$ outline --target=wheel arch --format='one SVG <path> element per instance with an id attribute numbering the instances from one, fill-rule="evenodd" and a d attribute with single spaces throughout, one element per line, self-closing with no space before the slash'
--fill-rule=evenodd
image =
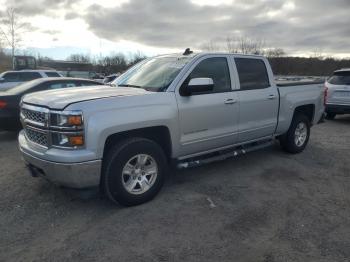
<path id="1" fill-rule="evenodd" d="M 103 159 L 109 151 L 112 147 L 114 145 L 122 141 L 122 140 L 134 137 L 137 137 L 149 139 L 155 142 L 160 145 L 164 152 L 169 162 L 172 155 L 172 147 L 170 131 L 167 126 L 153 126 L 151 127 L 141 128 L 125 131 L 120 132 L 109 135 L 105 141 L 104 146 L 103 155 Z"/>
<path id="2" fill-rule="evenodd" d="M 313 104 L 305 104 L 307 105 L 302 105 L 297 107 L 294 109 L 293 118 L 297 115 L 302 114 L 308 117 L 310 124 L 312 124 L 314 119 L 315 113 L 315 105 Z"/>

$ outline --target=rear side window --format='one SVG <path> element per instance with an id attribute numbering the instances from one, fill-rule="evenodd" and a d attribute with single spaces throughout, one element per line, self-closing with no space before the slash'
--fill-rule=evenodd
<path id="1" fill-rule="evenodd" d="M 7 73 L 3 75 L 4 81 L 5 82 L 17 82 L 22 81 L 19 78 L 19 74 L 15 72 L 11 72 Z"/>
<path id="2" fill-rule="evenodd" d="M 196 66 L 187 79 L 184 83 L 188 83 L 191 79 L 196 78 L 212 78 L 214 83 L 213 93 L 228 92 L 232 91 L 231 89 L 231 85 L 229 69 L 227 59 L 223 57 L 216 57 L 214 58 L 208 58 L 202 61 Z"/>
<path id="3" fill-rule="evenodd" d="M 60 75 L 56 72 L 45 72 L 45 74 L 49 77 L 60 77 Z"/>
<path id="4" fill-rule="evenodd" d="M 245 90 L 260 89 L 266 88 L 270 86 L 268 74 L 266 68 L 264 61 L 260 59 L 246 58 L 235 58 L 235 61 L 239 77 L 240 85 L 241 90 Z"/>
<path id="5" fill-rule="evenodd" d="M 40 78 L 43 77 L 37 72 L 21 72 L 20 75 L 20 81 L 28 81 Z"/>
<path id="6" fill-rule="evenodd" d="M 91 86 L 102 85 L 102 83 L 89 81 L 81 81 L 79 82 L 80 86 Z"/>
<path id="7" fill-rule="evenodd" d="M 335 85 L 350 85 L 350 71 L 344 71 L 342 72 L 335 72 L 328 80 L 329 83 Z"/>
<path id="8" fill-rule="evenodd" d="M 74 82 L 56 82 L 48 84 L 48 89 L 58 89 L 71 87 L 75 87 L 78 85 Z"/>

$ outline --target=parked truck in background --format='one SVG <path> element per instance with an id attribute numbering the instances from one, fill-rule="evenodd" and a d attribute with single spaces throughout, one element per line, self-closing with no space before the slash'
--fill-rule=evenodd
<path id="1" fill-rule="evenodd" d="M 127 206 L 141 204 L 153 198 L 161 188 L 170 163 L 175 163 L 180 167 L 186 167 L 234 156 L 269 145 L 275 139 L 279 139 L 282 148 L 290 153 L 300 153 L 306 146 L 310 136 L 310 127 L 321 119 L 324 111 L 324 84 L 311 82 L 277 86 L 267 59 L 261 56 L 227 54 L 221 53 L 205 53 L 195 54 L 188 52 L 183 54 L 164 55 L 148 59 L 138 64 L 126 72 L 114 82 L 117 87 L 73 89 L 40 92 L 33 95 L 26 95 L 21 102 L 21 117 L 24 129 L 19 134 L 19 145 L 23 158 L 33 176 L 42 176 L 59 185 L 76 188 L 86 188 L 98 186 L 111 200 Z"/>

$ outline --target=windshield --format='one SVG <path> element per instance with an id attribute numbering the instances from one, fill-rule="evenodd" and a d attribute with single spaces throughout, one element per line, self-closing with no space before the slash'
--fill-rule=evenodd
<path id="1" fill-rule="evenodd" d="M 133 87 L 142 88 L 149 91 L 160 92 L 166 90 L 178 74 L 183 67 L 187 64 L 191 57 L 159 57 L 157 58 L 151 58 L 143 61 L 139 64 L 132 68 L 128 71 L 122 76 L 114 81 L 113 84 L 120 86 Z"/>
<path id="2" fill-rule="evenodd" d="M 350 71 L 345 71 L 341 72 L 338 72 L 334 73 L 334 75 L 329 78 L 328 81 L 330 84 L 337 85 L 350 85 Z"/>

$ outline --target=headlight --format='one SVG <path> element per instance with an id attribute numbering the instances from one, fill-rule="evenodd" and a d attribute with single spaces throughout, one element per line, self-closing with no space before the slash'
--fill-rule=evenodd
<path id="1" fill-rule="evenodd" d="M 70 148 L 79 148 L 83 146 L 85 142 L 84 131 L 83 115 L 81 111 L 53 111 L 50 115 L 51 144 L 55 147 L 65 148 L 69 149 Z"/>
<path id="2" fill-rule="evenodd" d="M 52 133 L 52 144 L 53 146 L 69 148 L 80 147 L 84 145 L 84 135 L 81 133 Z"/>
<path id="3" fill-rule="evenodd" d="M 62 111 L 64 112 L 55 113 L 51 113 L 51 127 L 56 128 L 54 127 L 61 128 L 68 128 L 81 129 L 83 125 L 83 116 L 81 111 L 67 111 L 69 112 Z"/>

